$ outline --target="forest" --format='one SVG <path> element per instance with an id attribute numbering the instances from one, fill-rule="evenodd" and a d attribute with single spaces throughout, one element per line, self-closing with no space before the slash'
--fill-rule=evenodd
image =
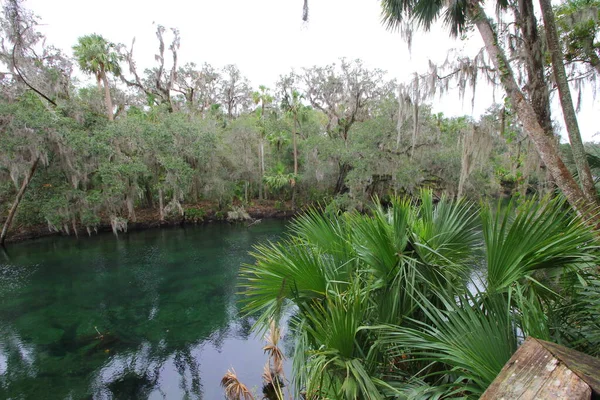
<path id="1" fill-rule="evenodd" d="M 429 30 L 438 19 L 455 38 L 479 34 L 485 46 L 474 58 L 451 52 L 446 62 L 414 73 L 408 82 L 390 80 L 386 71 L 366 66 L 360 59 L 331 60 L 331 64 L 295 69 L 275 79 L 274 86 L 253 86 L 236 65 L 214 66 L 203 60 L 180 65 L 181 39 L 178 28 L 156 25 L 155 66 L 140 70 L 134 47 L 108 41 L 100 32 L 75 38 L 70 53 L 47 44 L 34 12 L 25 8 L 20 0 L 6 0 L 0 18 L 0 207 L 1 245 L 16 231 L 41 230 L 69 235 L 87 235 L 109 227 L 116 234 L 142 218 L 161 223 L 222 219 L 255 206 L 298 213 L 283 240 L 254 245 L 254 263 L 243 264 L 239 276 L 244 315 L 254 317 L 256 331 L 271 333 L 265 350 L 269 358 L 263 377 L 268 398 L 292 398 L 290 387 L 307 399 L 479 398 L 527 335 L 555 342 L 597 357 L 600 353 L 600 294 L 598 241 L 600 146 L 583 141 L 576 111 L 595 94 L 600 68 L 600 3 L 596 0 L 568 0 L 555 5 L 548 0 L 497 1 L 492 9 L 476 0 L 446 3 L 423 0 L 382 0 L 383 29 L 397 30 L 409 43 L 414 29 Z M 479 117 L 450 117 L 434 111 L 435 101 L 454 96 L 450 101 L 477 102 L 477 92 L 483 85 L 493 90 L 498 102 Z M 292 380 L 285 379 L 279 329 L 283 317 L 289 318 L 294 337 Z M 230 370 L 222 381 L 228 399 L 255 398 Z M 302 18 L 308 20 L 310 1 L 304 1 Z M 558 120 L 564 121 L 563 140 Z"/>
<path id="2" fill-rule="evenodd" d="M 155 219 L 199 219 L 210 210 L 221 216 L 234 204 L 240 206 L 270 200 L 269 207 L 294 208 L 319 202 L 341 210 L 362 209 L 374 196 L 413 195 L 421 188 L 432 188 L 437 194 L 474 199 L 551 193 L 557 185 L 508 100 L 494 106 L 477 120 L 470 117 L 448 117 L 431 111 L 431 98 L 453 86 L 465 98 L 480 80 L 497 86 L 482 53 L 476 60 L 461 59 L 425 72 L 404 83 L 387 80 L 385 71 L 366 68 L 360 60 L 332 60 L 332 64 L 293 71 L 279 77 L 274 87 L 253 87 L 235 65 L 213 66 L 207 63 L 179 65 L 180 39 L 178 30 L 156 26 L 156 66 L 138 72 L 133 47 L 112 43 L 96 33 L 73 39 L 73 57 L 48 44 L 36 28 L 39 20 L 18 2 L 6 2 L 3 12 L 1 58 L 6 70 L 1 74 L 0 214 L 6 222 L 2 240 L 9 236 L 10 227 L 42 226 L 68 234 L 93 231 L 100 225 L 111 225 L 114 231 L 126 229 L 128 221 L 136 221 L 138 210 L 153 209 Z M 597 22 L 582 32 L 571 33 L 563 23 L 561 34 L 571 39 L 567 67 L 575 72 L 580 90 L 595 80 L 594 49 L 588 57 L 583 38 L 568 35 L 596 35 Z M 560 146 L 561 156 L 574 174 L 577 170 L 569 144 Z M 517 66 L 521 82 L 537 81 L 523 60 Z M 74 74 L 76 67 L 96 81 L 98 85 L 83 86 Z M 553 130 L 549 110 L 542 110 L 546 129 Z M 584 151 L 595 157 L 595 145 L 589 144 Z M 549 108 L 548 88 L 544 85 L 545 107 Z M 516 31 L 505 34 L 508 39 L 522 34 Z M 578 10 L 564 10 L 565 19 Z M 549 73 L 548 65 L 538 71 Z"/>

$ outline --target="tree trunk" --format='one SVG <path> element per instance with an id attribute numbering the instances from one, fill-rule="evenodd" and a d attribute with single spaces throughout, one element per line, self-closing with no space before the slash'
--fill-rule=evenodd
<path id="1" fill-rule="evenodd" d="M 591 223 L 595 224 L 597 217 L 592 213 L 583 193 L 561 159 L 557 147 L 537 120 L 537 116 L 531 105 L 527 102 L 515 80 L 514 76 L 504 52 L 498 45 L 497 35 L 493 29 L 491 23 L 480 4 L 471 0 L 467 7 L 471 18 L 474 22 L 485 44 L 486 50 L 499 73 L 503 87 L 525 130 L 535 145 L 540 157 L 550 172 L 556 183 L 574 209 Z"/>
<path id="2" fill-rule="evenodd" d="M 265 106 L 265 102 L 264 97 L 261 101 L 261 125 L 260 140 L 260 171 L 259 194 L 259 198 L 261 201 L 264 197 L 266 200 L 266 190 L 263 184 L 263 180 L 265 172 L 264 144 L 265 134 L 266 132 L 264 120 Z"/>
<path id="3" fill-rule="evenodd" d="M 297 123 L 297 116 L 298 115 L 294 114 L 293 129 L 292 128 L 293 149 L 294 171 L 294 178 L 292 189 L 292 209 L 295 209 L 296 185 L 296 181 L 298 172 L 298 161 L 296 131 Z"/>
<path id="4" fill-rule="evenodd" d="M 396 150 L 399 150 L 401 139 L 401 135 L 403 124 L 402 117 L 403 113 L 402 96 L 402 92 L 400 88 L 401 87 L 399 84 L 398 97 L 398 119 L 396 128 L 397 130 L 396 146 Z"/>
<path id="5" fill-rule="evenodd" d="M 35 172 L 40 159 L 39 155 L 33 163 L 27 175 L 23 181 L 21 187 L 11 208 L 0 235 L 0 246 L 3 246 L 8 232 L 10 228 L 18 207 L 24 195 Z"/>
<path id="6" fill-rule="evenodd" d="M 159 195 L 159 210 L 160 220 L 161 222 L 164 221 L 164 206 L 163 193 L 161 188 L 158 189 Z"/>
<path id="7" fill-rule="evenodd" d="M 343 194 L 347 192 L 348 188 L 345 184 L 345 179 L 348 173 L 351 169 L 350 165 L 346 163 L 340 163 L 339 166 L 339 172 L 338 177 L 335 188 L 335 194 Z"/>
<path id="8" fill-rule="evenodd" d="M 419 130 L 419 100 L 420 96 L 419 85 L 419 78 L 417 74 L 415 77 L 415 92 L 413 102 L 413 122 L 414 124 L 413 129 L 412 142 L 410 154 L 410 159 L 412 160 L 414 155 L 414 151 L 416 146 L 416 141 L 418 136 Z"/>
<path id="9" fill-rule="evenodd" d="M 110 94 L 110 88 L 108 80 L 105 72 L 101 70 L 101 76 L 103 81 L 106 111 L 109 121 L 113 121 L 114 120 L 112 100 Z"/>
<path id="10" fill-rule="evenodd" d="M 72 228 L 75 235 L 78 240 L 79 236 L 78 238 L 78 232 L 76 224 L 76 221 L 74 217 L 71 220 Z"/>
<path id="11" fill-rule="evenodd" d="M 475 126 L 473 125 L 469 133 L 465 133 L 463 141 L 463 145 L 461 163 L 461 169 L 459 179 L 459 183 L 457 191 L 457 199 L 461 199 L 464 194 L 464 187 L 469 176 L 471 172 L 473 159 L 472 149 L 470 148 L 473 141 Z"/>
<path id="12" fill-rule="evenodd" d="M 149 183 L 146 183 L 145 186 L 144 190 L 146 199 L 146 203 L 147 207 L 152 208 L 153 208 L 154 203 L 153 202 L 153 196 L 151 187 Z"/>
<path id="13" fill-rule="evenodd" d="M 518 0 L 518 7 L 517 18 L 523 38 L 526 60 L 525 64 L 528 78 L 527 87 L 530 94 L 530 102 L 532 107 L 537 115 L 538 122 L 546 132 L 547 135 L 552 137 L 554 133 L 552 122 L 550 106 L 548 86 L 546 82 L 545 72 L 545 63 L 542 46 L 542 40 L 538 32 L 538 22 L 534 13 L 533 0 Z"/>
<path id="14" fill-rule="evenodd" d="M 263 200 L 264 197 L 263 192 L 263 181 L 265 169 L 264 164 L 264 145 L 262 136 L 259 140 L 259 159 L 260 157 L 259 164 L 260 175 L 259 184 L 259 200 Z"/>
<path id="15" fill-rule="evenodd" d="M 563 58 L 558 37 L 552 5 L 550 0 L 539 0 L 546 30 L 546 39 L 551 56 L 553 72 L 558 89 L 561 105 L 574 159 L 584 195 L 590 204 L 598 204 L 598 198 L 596 190 L 581 137 L 580 131 L 571 95 L 567 77 L 563 62 Z"/>

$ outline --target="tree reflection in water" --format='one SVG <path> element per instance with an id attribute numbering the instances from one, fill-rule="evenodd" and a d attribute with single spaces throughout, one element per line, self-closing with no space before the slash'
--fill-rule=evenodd
<path id="1" fill-rule="evenodd" d="M 219 379 L 231 365 L 242 365 L 249 371 L 245 381 L 259 386 L 263 362 L 262 339 L 250 335 L 251 319 L 238 317 L 236 281 L 239 264 L 250 261 L 247 253 L 255 241 L 273 240 L 283 231 L 284 223 L 273 221 L 249 229 L 224 225 L 131 233 L 116 240 L 107 234 L 78 241 L 67 238 L 46 239 L 16 245 L 11 249 L 10 262 L 0 261 L 0 398 L 71 398 L 75 399 L 220 398 Z"/>

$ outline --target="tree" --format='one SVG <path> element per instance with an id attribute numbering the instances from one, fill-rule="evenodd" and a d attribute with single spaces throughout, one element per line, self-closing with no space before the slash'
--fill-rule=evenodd
<path id="1" fill-rule="evenodd" d="M 60 116 L 55 114 L 55 108 L 58 100 L 68 98 L 71 71 L 70 64 L 59 51 L 49 46 L 45 46 L 43 35 L 35 30 L 38 23 L 32 13 L 23 8 L 19 0 L 10 0 L 2 7 L 3 14 L 0 20 L 0 59 L 8 66 L 9 74 L 3 74 L 0 83 L 0 128 L 2 148 L 0 149 L 2 164 L 10 170 L 10 176 L 15 185 L 17 192 L 0 234 L 0 245 L 3 245 L 25 194 L 40 164 L 48 164 L 48 156 L 52 135 L 61 121 Z"/>
<path id="2" fill-rule="evenodd" d="M 116 45 L 108 41 L 102 36 L 98 34 L 90 34 L 79 38 L 77 44 L 73 46 L 74 55 L 80 67 L 83 72 L 93 74 L 96 78 L 99 91 L 104 89 L 104 94 L 107 118 L 111 121 L 114 121 L 114 113 L 107 74 L 111 73 L 118 77 L 121 73 L 119 63 L 120 57 L 116 50 Z"/>
<path id="3" fill-rule="evenodd" d="M 298 179 L 298 155 L 297 136 L 300 120 L 305 117 L 306 107 L 301 102 L 303 96 L 296 90 L 292 90 L 290 94 L 285 93 L 281 104 L 283 110 L 291 116 L 292 122 L 292 133 L 291 131 L 293 148 L 293 162 L 294 166 L 293 169 L 292 194 L 292 208 L 295 208 L 296 192 L 297 191 L 296 182 Z"/>
<path id="4" fill-rule="evenodd" d="M 252 97 L 255 104 L 260 104 L 260 108 L 256 110 L 257 112 L 260 130 L 259 145 L 259 155 L 260 159 L 259 161 L 261 182 L 259 185 L 259 199 L 263 200 L 263 186 L 262 182 L 265 172 L 264 142 L 266 137 L 266 132 L 265 117 L 266 107 L 272 103 L 274 99 L 269 93 L 269 90 L 265 85 L 259 86 L 259 91 L 252 92 Z"/>
<path id="5" fill-rule="evenodd" d="M 557 28 L 560 39 L 560 44 L 565 58 L 565 62 L 573 67 L 578 64 L 583 64 L 586 68 L 578 74 L 581 77 L 589 76 L 591 71 L 596 74 L 600 74 L 600 44 L 598 41 L 598 34 L 600 31 L 600 2 L 597 0 L 569 0 L 562 3 L 555 8 Z"/>
<path id="6" fill-rule="evenodd" d="M 305 96 L 312 106 L 327 116 L 327 122 L 326 131 L 330 137 L 339 139 L 347 146 L 351 127 L 357 122 L 367 118 L 374 101 L 379 97 L 384 74 L 382 70 L 377 69 L 371 70 L 367 69 L 360 60 L 350 61 L 343 59 L 339 62 L 339 67 L 333 64 L 322 67 L 316 67 L 305 69 L 302 78 L 305 88 Z M 343 182 L 351 168 L 350 164 L 340 159 L 338 180 L 336 186 L 335 193 L 342 193 L 348 190 Z"/>
<path id="7" fill-rule="evenodd" d="M 218 103 L 218 87 L 220 84 L 220 74 L 209 64 L 205 63 L 199 71 L 195 63 L 188 63 L 179 69 L 176 78 L 176 84 L 172 90 L 179 93 L 184 97 L 189 112 L 198 112 L 202 115 L 208 111 L 212 105 Z"/>
<path id="8" fill-rule="evenodd" d="M 559 94 L 560 101 L 567 130 L 578 174 L 584 194 L 591 205 L 600 205 L 598 195 L 587 159 L 586 153 L 584 149 L 576 114 L 572 99 L 567 76 L 563 61 L 563 57 L 553 10 L 551 1 L 547 0 L 540 0 L 540 4 L 542 12 L 546 34 L 546 38 L 551 58 L 553 72 Z"/>
<path id="9" fill-rule="evenodd" d="M 180 35 L 177 29 L 171 29 L 172 35 L 172 40 L 169 46 L 172 59 L 172 64 L 170 69 L 166 68 L 164 35 L 166 30 L 164 26 L 158 24 L 156 32 L 156 36 L 159 42 L 158 49 L 158 53 L 154 56 L 159 65 L 151 69 L 147 69 L 145 78 L 143 79 L 138 75 L 136 64 L 133 53 L 135 42 L 134 38 L 130 49 L 124 51 L 123 58 L 127 61 L 132 78 L 126 78 L 124 74 L 120 75 L 122 81 L 131 87 L 135 87 L 147 96 L 147 104 L 154 105 L 165 104 L 169 111 L 173 112 L 174 108 L 171 93 L 176 84 L 178 71 L 178 52 L 180 45 Z"/>
<path id="10" fill-rule="evenodd" d="M 481 4 L 474 0 L 458 3 L 454 3 L 446 9 L 444 3 L 433 3 L 428 0 L 383 0 L 382 5 L 384 20 L 388 27 L 394 28 L 408 20 L 415 21 L 428 30 L 440 14 L 445 14 L 444 21 L 449 28 L 451 35 L 456 36 L 465 33 L 469 24 L 473 22 L 482 37 L 485 47 L 498 74 L 511 106 L 513 107 L 540 155 L 540 157 L 550 172 L 559 188 L 565 195 L 573 207 L 592 222 L 598 219 L 584 193 L 566 167 L 558 151 L 558 147 L 548 135 L 538 120 L 538 116 L 531 103 L 527 101 L 517 82 L 504 50 L 500 47 L 497 33 L 492 22 L 487 15 Z M 506 3 L 500 2 L 499 7 L 506 7 Z"/>
<path id="11" fill-rule="evenodd" d="M 251 95 L 250 85 L 248 79 L 242 75 L 237 66 L 231 64 L 225 66 L 222 70 L 222 77 L 220 91 L 220 99 L 225 108 L 228 118 L 231 119 L 240 112 L 246 109 L 250 103 Z"/>

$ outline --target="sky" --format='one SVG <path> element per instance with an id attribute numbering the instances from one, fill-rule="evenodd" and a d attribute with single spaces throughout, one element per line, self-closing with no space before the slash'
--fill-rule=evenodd
<path id="1" fill-rule="evenodd" d="M 466 54 L 474 55 L 482 46 L 482 40 L 475 35 L 465 41 L 452 39 L 444 28 L 436 25 L 431 32 L 415 35 L 411 53 L 399 33 L 387 31 L 381 23 L 379 0 L 311 0 L 308 24 L 301 21 L 303 0 L 159 0 L 104 0 L 100 2 L 81 0 L 26 0 L 25 5 L 41 18 L 41 30 L 47 37 L 47 43 L 52 44 L 72 54 L 71 48 L 79 36 L 97 32 L 111 41 L 131 46 L 132 38 L 136 39 L 134 55 L 140 70 L 153 64 L 157 50 L 156 23 L 166 27 L 179 29 L 181 36 L 180 63 L 193 62 L 199 65 L 205 62 L 217 67 L 235 63 L 254 86 L 263 85 L 273 88 L 279 76 L 295 69 L 333 63 L 343 57 L 350 59 L 360 58 L 368 68 L 378 68 L 388 71 L 389 78 L 407 82 L 414 72 L 425 73 L 430 59 L 436 63 L 444 62 L 449 48 L 458 48 Z M 468 114 L 477 117 L 492 104 L 491 89 L 485 88 L 478 91 L 474 109 L 469 98 L 460 101 L 457 93 L 433 100 L 434 111 L 451 116 Z M 595 114 L 600 113 L 600 104 L 592 102 L 589 94 L 590 101 L 586 101 L 579 117 L 584 141 L 598 140 L 592 136 L 597 132 Z M 554 117 L 560 125 L 562 117 L 555 109 Z"/>

